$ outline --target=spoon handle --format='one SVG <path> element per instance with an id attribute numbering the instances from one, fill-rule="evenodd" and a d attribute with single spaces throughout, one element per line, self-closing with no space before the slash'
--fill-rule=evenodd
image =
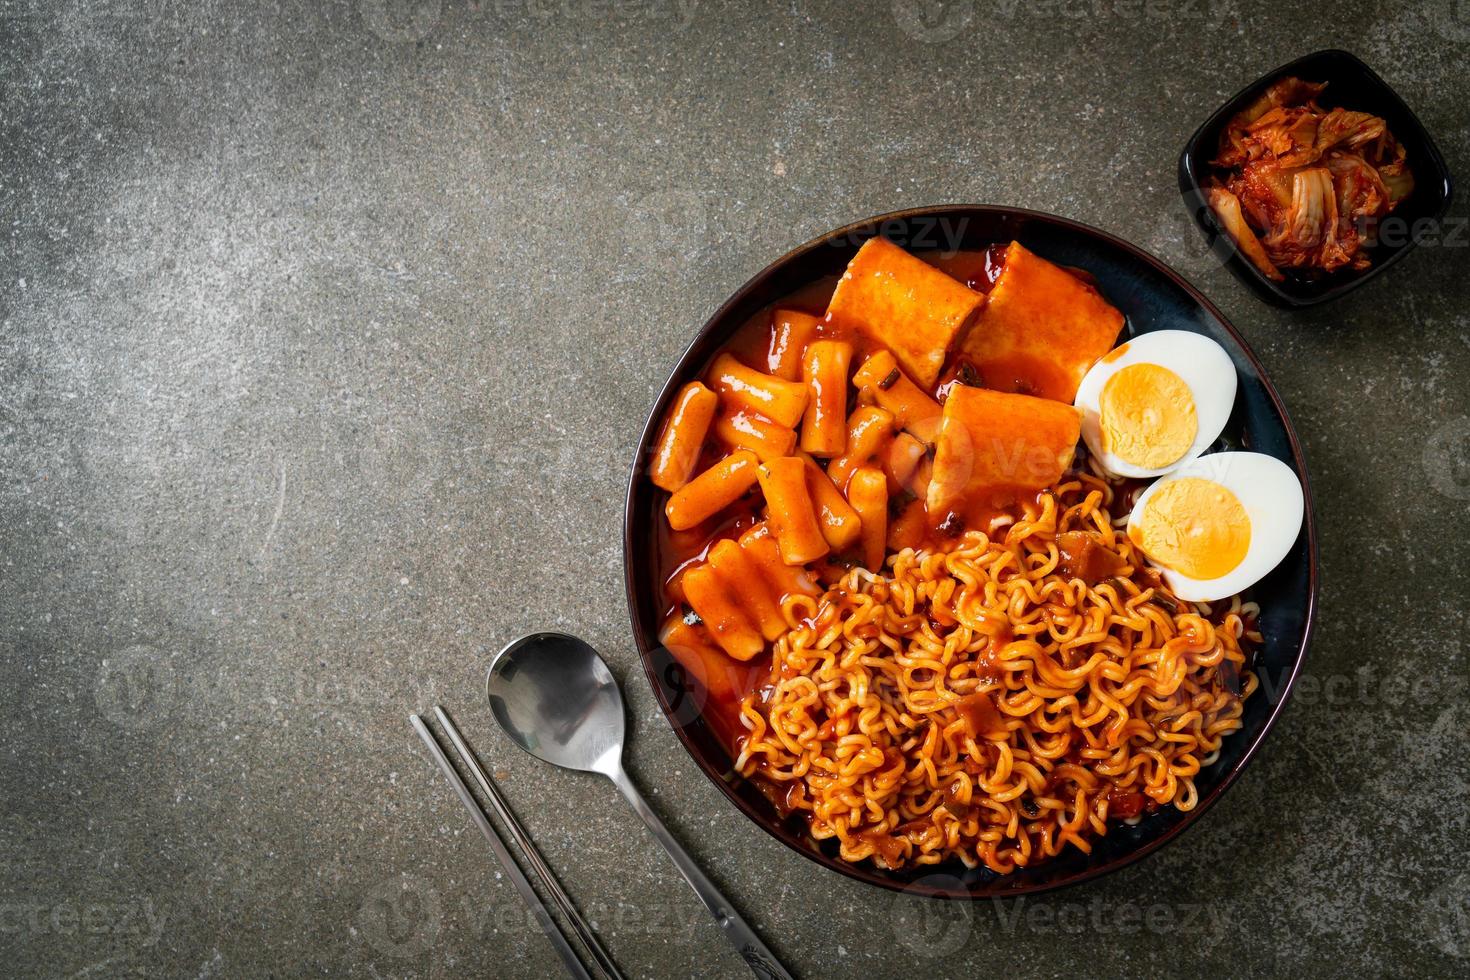
<path id="1" fill-rule="evenodd" d="M 620 764 L 610 778 L 672 859 L 683 876 L 715 919 L 755 975 L 772 980 L 794 980 L 789 973 L 670 833 L 636 788 Z"/>

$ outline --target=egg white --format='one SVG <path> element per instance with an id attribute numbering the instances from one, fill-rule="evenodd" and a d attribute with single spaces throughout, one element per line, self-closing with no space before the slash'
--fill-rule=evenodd
<path id="1" fill-rule="evenodd" d="M 1233 408 L 1237 386 L 1236 370 L 1229 356 L 1219 344 L 1204 335 L 1182 330 L 1161 330 L 1143 334 L 1130 340 L 1091 368 L 1080 383 L 1074 403 L 1082 412 L 1082 436 L 1089 449 L 1107 472 L 1117 476 L 1136 478 L 1157 476 L 1169 472 L 1205 452 L 1225 427 Z M 1152 469 L 1140 467 L 1104 450 L 1100 422 L 1100 400 L 1107 381 L 1122 368 L 1139 363 L 1157 364 L 1173 372 L 1184 382 L 1194 399 L 1198 429 L 1193 443 L 1183 456 L 1164 467 Z"/>
<path id="2" fill-rule="evenodd" d="M 1296 543 L 1304 518 L 1304 497 L 1300 481 L 1288 465 L 1274 457 L 1252 452 L 1227 452 L 1204 455 L 1184 464 L 1140 493 L 1129 519 L 1130 538 L 1137 520 L 1152 495 L 1161 487 L 1180 478 L 1195 477 L 1211 480 L 1227 488 L 1239 500 L 1251 523 L 1250 539 L 1246 555 L 1236 567 L 1223 576 L 1206 580 L 1196 579 L 1152 562 L 1178 598 L 1188 601 L 1211 602 L 1236 594 L 1256 583 L 1278 565 Z"/>

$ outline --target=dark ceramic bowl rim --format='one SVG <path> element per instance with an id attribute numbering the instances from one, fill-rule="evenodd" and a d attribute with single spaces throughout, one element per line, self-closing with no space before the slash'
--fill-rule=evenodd
<path id="1" fill-rule="evenodd" d="M 1247 98 L 1265 90 L 1272 82 L 1296 72 L 1302 65 L 1323 58 L 1337 58 L 1353 66 L 1401 107 L 1411 130 L 1408 134 L 1427 157 L 1423 166 L 1433 172 L 1444 196 L 1431 218 L 1442 222 L 1453 201 L 1453 180 L 1447 164 L 1434 139 L 1412 108 L 1387 81 L 1354 53 L 1340 48 L 1324 48 L 1293 59 L 1266 72 L 1235 92 L 1215 109 L 1187 140 L 1178 160 L 1178 183 L 1193 220 L 1216 255 L 1222 255 L 1232 274 L 1265 302 L 1285 308 L 1304 309 L 1331 302 L 1371 282 L 1406 256 L 1420 244 L 1415 236 L 1364 272 L 1327 287 L 1317 296 L 1296 295 L 1269 279 L 1244 255 L 1220 226 L 1203 197 L 1203 175 L 1194 161 L 1206 136 L 1216 136 L 1228 117 L 1245 103 Z M 1397 133 L 1402 142 L 1409 142 L 1402 131 Z"/>
<path id="2" fill-rule="evenodd" d="M 1280 695 L 1239 760 L 1180 822 L 1126 853 L 1060 880 L 1006 889 L 1005 897 L 1053 891 L 1094 879 L 1134 863 L 1172 841 L 1197 822 L 1234 783 L 1258 751 L 1287 702 L 1306 657 L 1315 620 L 1318 589 L 1318 557 L 1316 524 L 1304 453 L 1286 408 L 1259 360 L 1238 331 L 1210 301 L 1171 268 L 1133 244 L 1088 225 L 1044 212 L 1007 206 L 958 204 L 921 207 L 883 214 L 848 224 L 799 246 L 769 264 L 732 294 L 691 338 L 655 400 L 632 461 L 624 505 L 623 555 L 626 597 L 635 640 L 647 679 L 663 714 L 696 766 L 746 818 L 777 840 L 813 862 L 854 879 L 902 893 L 949 899 L 981 899 L 995 894 L 896 880 L 826 855 L 778 832 L 778 827 L 735 792 L 731 783 L 700 753 L 668 702 L 650 652 L 658 642 L 644 630 L 637 610 L 648 579 L 642 567 L 633 567 L 633 537 L 653 532 L 633 512 L 638 481 L 644 477 L 643 459 L 654 439 L 663 409 L 675 390 L 687 380 L 688 358 L 704 339 L 719 330 L 733 332 L 741 324 L 725 322 L 732 312 L 789 262 L 842 239 L 855 243 L 872 236 L 886 222 L 902 222 L 963 212 L 1033 220 L 1092 237 L 1155 269 L 1218 321 L 1249 362 L 1280 418 L 1305 497 L 1304 528 L 1308 548 L 1306 602 L 1300 643 L 1284 675 Z"/>

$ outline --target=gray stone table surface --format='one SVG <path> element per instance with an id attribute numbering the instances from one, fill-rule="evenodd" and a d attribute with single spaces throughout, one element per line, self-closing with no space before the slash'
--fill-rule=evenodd
<path id="1" fill-rule="evenodd" d="M 501 786 L 629 976 L 743 976 L 741 965 L 611 786 L 535 763 L 494 731 L 477 692 L 491 651 L 538 626 L 576 631 L 603 649 L 631 698 L 631 769 L 670 825 L 801 976 L 1464 974 L 1467 968 L 1467 533 L 1470 515 L 1470 264 L 1461 202 L 1441 235 L 1376 284 L 1314 313 L 1270 310 L 1200 252 L 1174 186 L 1176 153 L 1203 116 L 1262 70 L 1323 46 L 1357 51 L 1415 106 L 1457 173 L 1470 173 L 1470 14 L 1464 4 L 1116 0 L 717 4 L 709 0 L 0 1 L 0 972 L 61 976 L 552 976 L 560 967 L 406 724 L 407 712 L 444 702 L 491 760 Z M 653 397 L 693 331 L 731 291 L 776 255 L 827 228 L 889 209 L 953 201 L 1008 203 L 1056 212 L 1108 229 L 1171 260 L 1231 316 L 1272 373 L 1301 430 L 1317 492 L 1324 591 L 1308 676 L 1257 763 L 1200 825 L 1157 855 L 1095 884 L 1011 904 L 932 902 L 879 891 L 813 866 L 745 821 L 696 770 L 659 713 L 634 654 L 621 583 L 620 506 L 631 452 Z"/>

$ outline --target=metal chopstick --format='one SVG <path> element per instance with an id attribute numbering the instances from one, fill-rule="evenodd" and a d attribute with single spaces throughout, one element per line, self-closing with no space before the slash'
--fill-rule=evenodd
<path id="1" fill-rule="evenodd" d="M 530 837 L 522 827 L 495 786 L 489 779 L 455 725 L 442 707 L 436 705 L 434 710 L 439 721 L 485 795 L 557 906 L 599 966 L 611 980 L 625 980 L 611 957 L 602 947 L 595 934 L 568 897 Z"/>
<path id="2" fill-rule="evenodd" d="M 567 939 L 548 912 L 463 781 L 446 756 L 437 741 L 417 714 L 411 714 L 409 720 L 429 750 L 433 758 L 483 834 L 516 889 L 561 958 L 570 974 L 577 980 L 593 980 L 576 955 Z"/>

